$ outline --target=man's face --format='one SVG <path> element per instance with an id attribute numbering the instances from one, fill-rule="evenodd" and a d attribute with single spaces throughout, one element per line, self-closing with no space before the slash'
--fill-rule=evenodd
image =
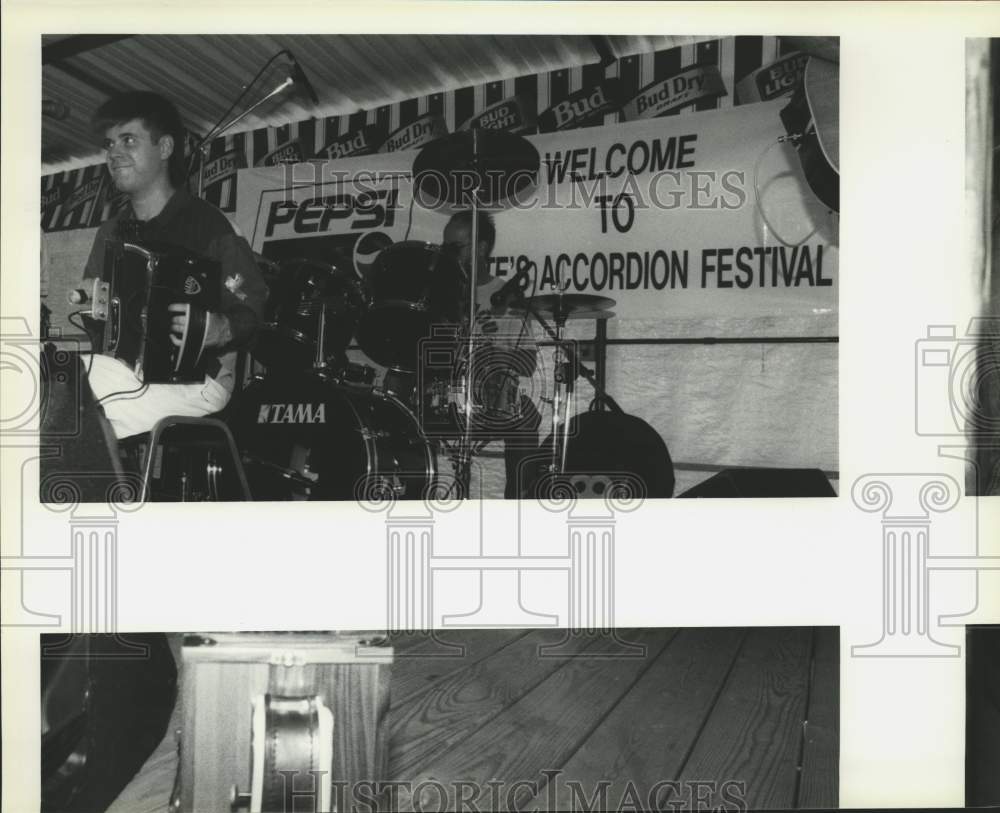
<path id="1" fill-rule="evenodd" d="M 444 229 L 443 238 L 445 245 L 452 249 L 462 268 L 467 271 L 471 269 L 472 257 L 471 224 L 463 222 L 449 222 Z M 478 285 L 487 282 L 491 278 L 488 269 L 488 255 L 485 242 L 480 241 L 480 251 L 478 259 L 477 278 Z"/>
<path id="2" fill-rule="evenodd" d="M 107 163 L 113 181 L 118 189 L 129 194 L 140 193 L 149 189 L 159 182 L 168 178 L 168 160 L 174 147 L 172 137 L 165 135 L 156 140 L 141 120 L 134 119 L 119 125 L 114 125 L 106 130 L 104 144 Z"/>

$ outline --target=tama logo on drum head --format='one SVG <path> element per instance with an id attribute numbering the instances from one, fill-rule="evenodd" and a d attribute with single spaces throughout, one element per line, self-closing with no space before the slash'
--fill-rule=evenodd
<path id="1" fill-rule="evenodd" d="M 280 423 L 295 424 L 304 424 L 325 423 L 325 403 L 314 404 L 306 403 L 278 403 L 276 404 L 261 404 L 259 408 L 257 423 L 265 423 L 276 424 Z"/>
<path id="2" fill-rule="evenodd" d="M 202 291 L 201 286 L 197 279 L 189 275 L 185 280 L 184 285 L 184 293 L 190 296 L 196 295 Z"/>

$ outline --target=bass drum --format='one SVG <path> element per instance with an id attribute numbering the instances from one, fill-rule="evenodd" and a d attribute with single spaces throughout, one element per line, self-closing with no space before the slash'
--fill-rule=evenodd
<path id="1" fill-rule="evenodd" d="M 365 387 L 345 385 L 316 372 L 287 376 L 271 376 L 255 379 L 236 399 L 230 414 L 230 425 L 242 456 L 252 496 L 256 500 L 329 500 L 424 499 L 436 478 L 436 457 L 412 413 L 400 400 Z"/>
<path id="2" fill-rule="evenodd" d="M 568 486 L 581 498 L 603 498 L 610 492 L 620 497 L 646 498 L 668 498 L 673 496 L 675 481 L 674 468 L 666 443 L 651 425 L 635 416 L 619 411 L 604 411 L 593 410 L 573 416 L 570 420 L 566 459 L 566 474 L 547 474 L 553 442 L 550 434 L 542 444 L 533 471 L 529 472 L 526 496 L 543 497 L 564 493 Z"/>

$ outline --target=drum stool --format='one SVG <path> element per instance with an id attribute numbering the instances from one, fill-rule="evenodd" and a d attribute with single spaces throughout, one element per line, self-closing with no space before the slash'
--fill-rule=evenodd
<path id="1" fill-rule="evenodd" d="M 138 471 L 142 478 L 141 500 L 147 501 L 250 501 L 252 497 L 234 439 L 227 425 L 214 416 L 198 418 L 179 416 L 169 416 L 157 421 L 150 433 L 127 438 L 119 443 L 125 467 Z"/>

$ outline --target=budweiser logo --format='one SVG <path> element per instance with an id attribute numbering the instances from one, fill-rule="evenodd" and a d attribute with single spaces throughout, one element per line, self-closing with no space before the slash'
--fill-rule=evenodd
<path id="1" fill-rule="evenodd" d="M 260 404 L 257 422 L 275 424 L 306 424 L 325 423 L 325 403 L 314 404 L 310 403 L 278 403 L 274 404 Z"/>
<path id="2" fill-rule="evenodd" d="M 556 131 L 579 125 L 593 117 L 615 110 L 620 106 L 623 92 L 621 81 L 614 79 L 608 79 L 591 88 L 574 93 L 545 111 L 539 118 L 539 129 L 543 131 Z"/>
<path id="3" fill-rule="evenodd" d="M 372 154 L 385 138 L 385 132 L 376 125 L 367 125 L 356 130 L 347 133 L 335 139 L 320 151 L 320 155 L 333 160 L 359 155 Z"/>

